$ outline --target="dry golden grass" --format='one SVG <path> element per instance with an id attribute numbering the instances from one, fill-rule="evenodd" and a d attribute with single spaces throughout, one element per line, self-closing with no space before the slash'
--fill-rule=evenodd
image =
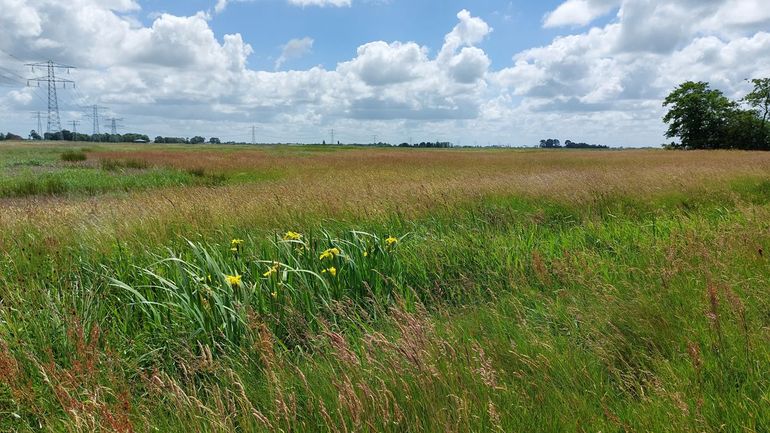
<path id="1" fill-rule="evenodd" d="M 578 204 L 610 195 L 642 198 L 654 194 L 702 189 L 743 176 L 767 176 L 770 171 L 770 153 L 730 152 L 680 152 L 648 150 L 635 150 L 612 152 L 578 151 L 363 149 L 320 151 L 303 148 L 242 148 L 210 149 L 125 147 L 119 150 L 93 152 L 88 158 L 144 160 L 153 165 L 190 169 L 204 168 L 209 172 L 217 172 L 278 170 L 284 174 L 279 180 L 240 184 L 213 188 L 199 187 L 176 188 L 85 198 L 29 198 L 0 201 L 0 225 L 12 230 L 30 225 L 50 234 L 74 231 L 102 232 L 113 236 L 137 230 L 162 237 L 170 227 L 182 225 L 193 232 L 223 225 L 240 226 L 285 227 L 298 219 L 321 218 L 371 219 L 395 212 L 410 216 L 492 195 L 510 195 L 541 198 Z"/>

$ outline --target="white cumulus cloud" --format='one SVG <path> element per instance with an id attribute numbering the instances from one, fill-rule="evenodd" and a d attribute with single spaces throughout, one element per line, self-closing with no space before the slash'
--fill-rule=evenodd
<path id="1" fill-rule="evenodd" d="M 590 23 L 594 20 L 608 13 L 620 4 L 620 0 L 567 0 L 545 16 L 544 23 L 544 27 L 556 27 L 574 25 L 584 26 Z"/>
<path id="2" fill-rule="evenodd" d="M 487 143 L 536 143 L 544 135 L 609 144 L 656 144 L 663 139 L 661 99 L 683 80 L 706 80 L 735 98 L 746 91 L 743 79 L 768 75 L 770 68 L 770 8 L 764 8 L 764 0 L 566 0 L 547 17 L 545 25 L 584 25 L 617 9 L 607 24 L 579 30 L 514 54 L 509 64 L 494 70 L 484 41 L 495 36 L 487 21 L 463 9 L 435 52 L 418 41 L 371 41 L 360 44 L 352 57 L 339 59 L 334 66 L 287 71 L 258 70 L 248 65 L 254 48 L 239 34 L 215 34 L 207 12 L 185 17 L 158 13 L 147 26 L 135 19 L 139 4 L 131 0 L 0 0 L 0 10 L 13 12 L 0 15 L 0 49 L 22 60 L 18 64 L 48 58 L 76 65 L 77 92 L 61 89 L 62 118 L 78 118 L 79 105 L 98 103 L 109 106 L 135 130 L 162 135 L 213 135 L 241 141 L 250 124 L 259 123 L 267 141 L 320 141 L 319 132 L 334 129 L 351 141 L 378 131 L 384 140 L 404 140 L 407 133 L 421 139 Z M 28 111 L 44 109 L 45 96 L 37 90 L 5 87 L 0 92 L 0 130 L 30 130 Z M 279 70 L 314 49 L 312 37 L 288 40 L 274 66 Z M 351 6 L 351 1 L 293 1 L 299 6 Z M 228 2 L 219 0 L 213 12 L 224 10 Z"/>
<path id="3" fill-rule="evenodd" d="M 297 39 L 292 39 L 282 46 L 282 53 L 276 61 L 275 64 L 275 69 L 280 69 L 284 63 L 290 60 L 300 58 L 311 52 L 314 44 L 314 39 L 307 37 Z"/>

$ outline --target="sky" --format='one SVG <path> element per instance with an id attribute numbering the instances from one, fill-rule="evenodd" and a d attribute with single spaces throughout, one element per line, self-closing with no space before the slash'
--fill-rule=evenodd
<path id="1" fill-rule="evenodd" d="M 333 136 L 344 143 L 446 141 L 461 145 L 534 145 L 546 137 L 616 146 L 657 146 L 665 142 L 662 99 L 682 81 L 703 79 L 735 99 L 750 91 L 746 78 L 770 77 L 770 8 L 765 0 L 516 0 L 11 0 L 0 1 L 0 130 L 26 135 L 38 126 L 32 112 L 47 110 L 47 87 L 27 86 L 27 79 L 46 74 L 24 64 L 51 60 L 77 68 L 56 72 L 76 85 L 57 88 L 62 126 L 71 130 L 70 121 L 79 121 L 78 131 L 92 133 L 93 123 L 84 107 L 99 104 L 102 116 L 122 118 L 118 131 L 182 137 L 215 136 L 225 141 L 251 141 L 253 129 L 258 142 L 329 142 Z M 110 124 L 101 118 L 101 132 Z"/>

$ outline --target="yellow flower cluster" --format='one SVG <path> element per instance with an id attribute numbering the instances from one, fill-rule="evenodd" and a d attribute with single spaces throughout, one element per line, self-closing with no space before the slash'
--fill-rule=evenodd
<path id="1" fill-rule="evenodd" d="M 269 270 L 264 273 L 263 274 L 264 277 L 269 277 L 277 273 L 279 269 L 280 265 L 279 263 L 275 263 Z"/>
<path id="2" fill-rule="evenodd" d="M 335 267 L 331 267 L 327 269 L 322 271 L 322 274 L 328 273 L 329 274 L 333 277 L 336 277 L 337 275 L 337 270 Z"/>
<path id="3" fill-rule="evenodd" d="M 231 242 L 231 251 L 234 252 L 238 252 L 245 241 L 241 239 L 233 239 Z"/>
<path id="4" fill-rule="evenodd" d="M 340 255 L 341 251 L 337 248 L 335 247 L 326 250 L 319 256 L 319 260 L 332 259 Z"/>
<path id="5" fill-rule="evenodd" d="M 284 240 L 291 241 L 298 241 L 302 239 L 303 235 L 299 233 L 291 231 L 287 231 L 283 237 Z"/>
<path id="6" fill-rule="evenodd" d="M 226 282 L 232 286 L 240 286 L 242 283 L 242 279 L 241 275 L 235 274 L 237 275 L 225 275 Z"/>
<path id="7" fill-rule="evenodd" d="M 390 236 L 384 240 L 387 246 L 392 246 L 398 243 L 399 241 L 398 239 L 392 236 Z"/>

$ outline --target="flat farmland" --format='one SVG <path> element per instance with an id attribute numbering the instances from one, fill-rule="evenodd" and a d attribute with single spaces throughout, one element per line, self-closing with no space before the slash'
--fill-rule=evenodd
<path id="1" fill-rule="evenodd" d="M 441 149 L 415 149 L 306 146 L 204 146 L 1 143 L 0 147 L 0 431 L 390 431 L 394 432 L 505 431 L 629 431 L 765 431 L 770 429 L 770 333 L 770 230 L 770 153 L 733 151 Z"/>

